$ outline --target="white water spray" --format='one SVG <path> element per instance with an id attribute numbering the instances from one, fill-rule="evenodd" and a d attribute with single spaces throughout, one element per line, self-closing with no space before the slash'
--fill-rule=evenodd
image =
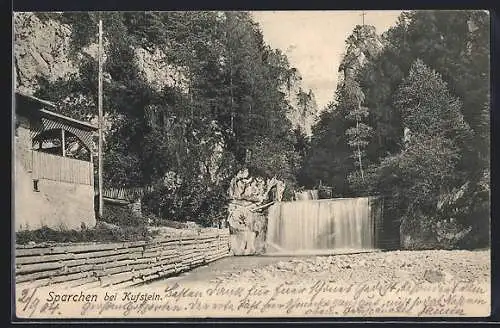
<path id="1" fill-rule="evenodd" d="M 269 208 L 267 235 L 266 241 L 269 249 L 279 253 L 290 251 L 311 251 L 338 250 L 361 250 L 374 249 L 374 217 L 372 213 L 370 196 L 361 198 L 353 198 L 309 200 L 276 203 Z"/>

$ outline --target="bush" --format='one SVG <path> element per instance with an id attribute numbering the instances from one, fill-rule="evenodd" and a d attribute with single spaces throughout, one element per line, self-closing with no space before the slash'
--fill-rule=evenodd
<path id="1" fill-rule="evenodd" d="M 143 199 L 143 207 L 145 215 L 156 216 L 155 225 L 164 226 L 172 225 L 174 221 L 180 222 L 193 221 L 203 226 L 210 226 L 215 218 L 223 216 L 227 216 L 227 208 L 226 185 L 214 186 L 209 187 L 198 181 L 187 181 L 174 189 L 164 186 L 146 194 Z"/>
<path id="2" fill-rule="evenodd" d="M 186 223 L 184 222 L 174 221 L 160 218 L 152 215 L 149 215 L 151 224 L 151 226 L 160 227 L 165 227 L 177 229 L 186 229 L 187 227 Z"/>
<path id="3" fill-rule="evenodd" d="M 78 230 L 55 230 L 47 227 L 43 227 L 37 230 L 29 231 L 21 231 L 16 233 L 16 244 L 29 244 L 30 242 L 39 243 L 51 242 L 62 243 L 95 242 L 115 242 L 136 241 L 149 240 L 153 235 L 147 228 L 146 226 L 133 226 L 110 228 L 98 224 L 95 228 Z"/>
<path id="4" fill-rule="evenodd" d="M 131 226 L 135 227 L 145 225 L 147 222 L 147 218 L 136 214 L 127 206 L 123 206 L 108 204 L 104 205 L 102 221 L 122 227 L 122 226 L 126 227 Z"/>

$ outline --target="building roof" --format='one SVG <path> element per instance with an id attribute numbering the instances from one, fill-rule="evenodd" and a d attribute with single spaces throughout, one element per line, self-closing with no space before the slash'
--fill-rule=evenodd
<path id="1" fill-rule="evenodd" d="M 63 121 L 67 124 L 77 126 L 86 130 L 98 130 L 98 127 L 87 122 L 79 120 L 57 113 L 50 110 L 46 109 L 47 107 L 55 109 L 57 108 L 57 105 L 49 101 L 45 100 L 29 95 L 18 92 L 16 92 L 16 112 L 17 110 L 17 102 L 25 102 L 38 105 L 36 108 L 41 115 L 48 117 L 55 120 Z"/>

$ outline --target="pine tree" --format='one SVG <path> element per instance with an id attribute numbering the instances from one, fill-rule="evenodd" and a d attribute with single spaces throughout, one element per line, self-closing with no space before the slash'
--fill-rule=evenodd
<path id="1" fill-rule="evenodd" d="M 365 149 L 368 144 L 368 140 L 371 135 L 372 128 L 365 123 L 369 113 L 367 108 L 363 106 L 364 99 L 364 95 L 358 83 L 355 80 L 347 79 L 344 84 L 341 93 L 342 97 L 339 101 L 340 105 L 344 107 L 345 115 L 345 119 L 349 122 L 354 123 L 354 126 L 349 127 L 345 132 L 347 139 L 347 143 L 353 150 L 354 158 L 358 168 L 361 181 L 363 184 L 365 179 L 363 167 L 363 160 L 365 153 Z"/>
<path id="2" fill-rule="evenodd" d="M 439 135 L 463 144 L 471 135 L 469 125 L 465 122 L 461 112 L 462 104 L 458 98 L 452 96 L 449 91 L 447 85 L 439 74 L 426 66 L 421 59 L 417 59 L 411 67 L 407 78 L 405 78 L 399 88 L 395 97 L 395 105 L 401 114 L 403 126 L 407 127 L 416 134 L 431 136 Z"/>

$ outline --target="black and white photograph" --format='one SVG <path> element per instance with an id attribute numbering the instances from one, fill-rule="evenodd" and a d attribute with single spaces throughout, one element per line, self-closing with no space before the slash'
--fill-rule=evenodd
<path id="1" fill-rule="evenodd" d="M 263 11 L 144 11 L 14 12 L 12 42 L 12 135 L 13 259 L 15 316 L 22 319 L 258 318 L 489 317 L 491 312 L 490 169 L 490 12 L 485 10 L 370 10 Z"/>

